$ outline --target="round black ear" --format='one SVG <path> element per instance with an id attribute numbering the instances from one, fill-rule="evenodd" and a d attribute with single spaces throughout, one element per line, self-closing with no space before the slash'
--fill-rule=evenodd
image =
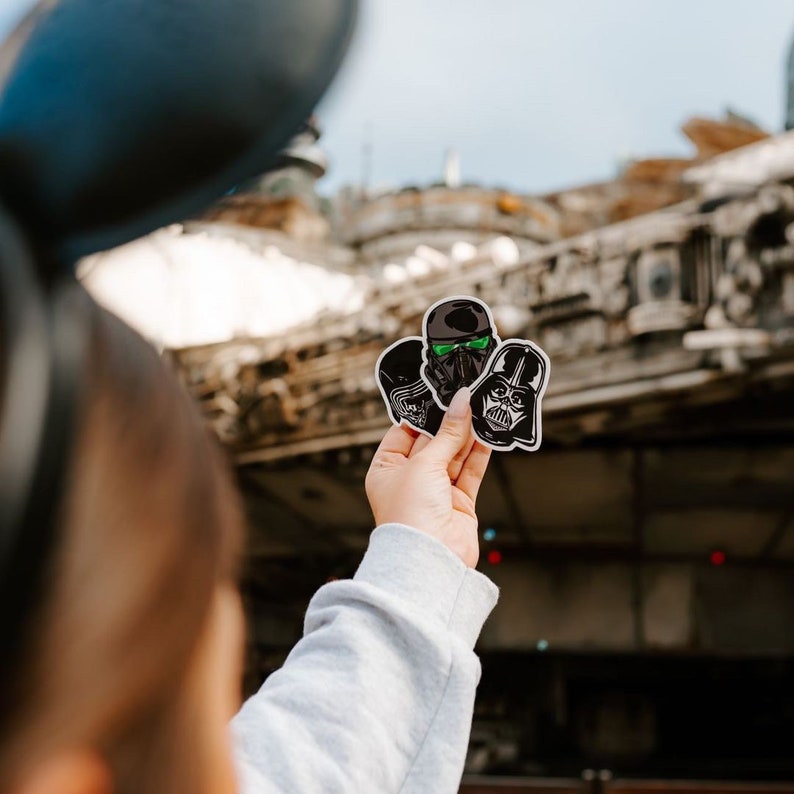
<path id="1" fill-rule="evenodd" d="M 353 29 L 358 0 L 43 0 L 0 53 L 0 197 L 43 250 L 38 258 L 53 267 L 72 264 L 82 255 L 120 244 L 168 223 L 188 217 L 245 179 L 266 171 L 276 153 L 314 108 L 341 61 Z"/>

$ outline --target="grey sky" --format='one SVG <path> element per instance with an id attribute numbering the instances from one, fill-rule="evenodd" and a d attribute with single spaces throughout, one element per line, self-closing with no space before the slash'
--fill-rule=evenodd
<path id="1" fill-rule="evenodd" d="M 776 131 L 783 125 L 785 56 L 794 26 L 794 6 L 784 0 L 399 0 L 362 0 L 363 10 L 357 41 L 340 77 L 319 109 L 326 133 L 324 143 L 334 162 L 324 189 L 361 179 L 363 141 L 367 135 L 373 140 L 373 183 L 422 184 L 439 179 L 445 149 L 451 145 L 460 150 L 464 180 L 537 192 L 610 176 L 622 155 L 683 155 L 691 148 L 677 128 L 690 114 L 717 115 L 728 105 Z"/>
<path id="2" fill-rule="evenodd" d="M 361 178 L 363 140 L 373 140 L 372 176 L 374 184 L 424 184 L 439 179 L 445 149 L 451 145 L 460 151 L 464 180 L 528 191 L 540 191 L 608 177 L 622 155 L 685 155 L 690 148 L 676 128 L 689 114 L 719 115 L 727 104 L 774 130 L 782 128 L 785 55 L 794 26 L 794 6 L 783 0 L 362 0 L 362 17 L 357 39 L 341 75 L 319 109 L 333 168 L 323 185 L 325 192 Z M 0 35 L 32 4 L 31 0 L 0 0 Z"/>

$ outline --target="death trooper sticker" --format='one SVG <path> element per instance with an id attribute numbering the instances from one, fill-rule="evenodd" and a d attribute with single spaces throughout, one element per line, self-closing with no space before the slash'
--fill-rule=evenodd
<path id="1" fill-rule="evenodd" d="M 540 446 L 542 438 L 541 401 L 547 385 L 550 371 L 550 362 L 544 351 L 527 339 L 508 339 L 499 346 L 490 358 L 487 370 L 473 388 L 471 401 L 473 430 L 478 439 L 492 449 L 506 451 L 518 448 L 528 451 L 536 451 Z"/>
<path id="2" fill-rule="evenodd" d="M 422 367 L 421 374 L 439 405 L 445 410 L 456 392 L 464 386 L 472 386 L 484 371 L 490 356 L 500 342 L 490 310 L 486 304 L 475 298 L 467 296 L 456 296 L 441 300 L 431 306 L 426 313 L 423 322 L 424 344 L 422 354 L 424 363 Z"/>
<path id="3" fill-rule="evenodd" d="M 398 425 L 403 422 L 418 431 L 430 436 L 434 436 L 440 425 L 444 412 L 436 403 L 430 390 L 419 374 L 423 362 L 422 357 L 423 341 L 422 337 L 407 337 L 393 344 L 380 355 L 376 365 L 376 379 L 392 422 Z"/>

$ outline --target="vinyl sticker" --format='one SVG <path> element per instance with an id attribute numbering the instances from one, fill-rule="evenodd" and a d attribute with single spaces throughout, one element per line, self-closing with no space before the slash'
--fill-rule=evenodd
<path id="1" fill-rule="evenodd" d="M 490 358 L 486 371 L 473 387 L 471 401 L 473 430 L 478 439 L 493 450 L 507 451 L 518 448 L 528 451 L 535 451 L 540 447 L 542 439 L 541 403 L 548 382 L 550 371 L 550 362 L 545 352 L 531 341 L 524 339 L 508 339 L 501 343 Z"/>
<path id="2" fill-rule="evenodd" d="M 435 435 L 443 418 L 444 411 L 437 405 L 432 393 L 420 375 L 422 360 L 423 339 L 419 337 L 407 337 L 394 343 L 381 354 L 376 364 L 376 379 L 391 420 L 396 425 L 404 423 L 418 431 L 430 436 Z"/>
<path id="3" fill-rule="evenodd" d="M 439 406 L 446 410 L 455 393 L 464 386 L 472 386 L 483 373 L 491 355 L 500 342 L 489 306 L 477 299 L 469 296 L 454 296 L 437 302 L 428 309 L 423 319 L 423 339 L 421 375 Z"/>

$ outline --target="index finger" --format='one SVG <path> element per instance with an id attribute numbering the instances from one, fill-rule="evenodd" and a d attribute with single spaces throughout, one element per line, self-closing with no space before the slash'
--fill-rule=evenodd
<path id="1" fill-rule="evenodd" d="M 376 459 L 379 455 L 388 454 L 394 454 L 407 457 L 411 451 L 417 438 L 420 434 L 416 431 L 404 425 L 392 426 L 387 432 L 381 442 L 375 454 Z"/>
<path id="2" fill-rule="evenodd" d="M 462 467 L 455 486 L 463 492 L 475 503 L 480 486 L 489 462 L 492 450 L 481 443 L 477 440 Z"/>

